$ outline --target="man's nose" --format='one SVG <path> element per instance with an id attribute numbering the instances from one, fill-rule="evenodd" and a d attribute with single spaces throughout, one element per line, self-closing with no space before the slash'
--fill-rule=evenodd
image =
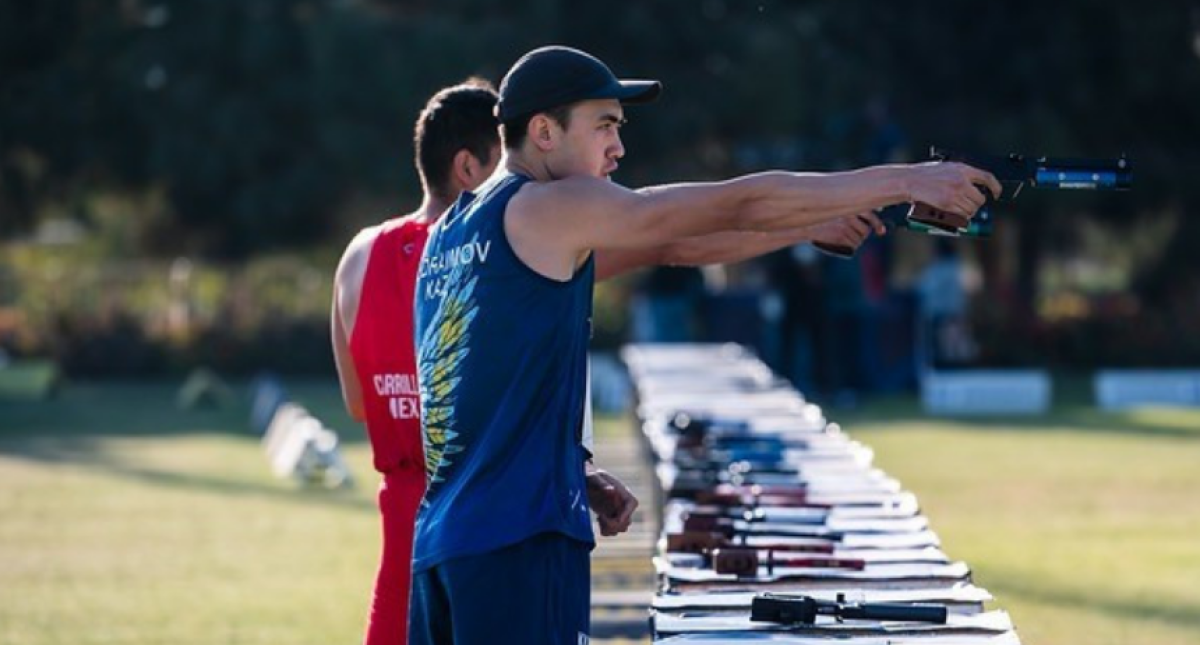
<path id="1" fill-rule="evenodd" d="M 610 150 L 610 158 L 617 159 L 623 158 L 625 151 L 621 137 L 617 135 L 614 143 Z"/>

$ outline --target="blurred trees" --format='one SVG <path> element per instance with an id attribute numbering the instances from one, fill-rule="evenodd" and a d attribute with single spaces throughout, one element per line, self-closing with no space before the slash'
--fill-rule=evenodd
<path id="1" fill-rule="evenodd" d="M 92 222 L 96 194 L 161 194 L 162 198 L 137 202 L 153 209 L 128 252 L 232 257 L 326 240 L 349 200 L 372 195 L 402 208 L 416 203 L 417 183 L 409 163 L 411 121 L 430 91 L 475 72 L 496 80 L 522 51 L 553 41 L 580 46 L 606 59 L 619 74 L 659 77 L 668 89 L 659 107 L 632 110 L 623 178 L 629 184 L 720 175 L 770 164 L 830 170 L 871 161 L 868 104 L 884 104 L 905 133 L 910 155 L 917 159 L 929 143 L 984 151 L 1107 157 L 1126 152 L 1136 161 L 1136 191 L 1123 197 L 1025 198 L 1012 216 L 1020 221 L 1017 298 L 1028 303 L 1041 252 L 1073 245 L 1070 213 L 1083 211 L 1119 230 L 1135 230 L 1149 219 L 1177 213 L 1177 228 L 1160 253 L 1140 268 L 1142 292 L 1165 297 L 1181 275 L 1197 280 L 1200 194 L 1200 9 L 1194 0 L 1131 4 L 1117 0 L 991 3 L 680 0 L 574 3 L 563 0 L 207 0 L 203 2 L 128 0 L 0 0 L 0 236 L 25 231 L 49 211 Z"/>
<path id="2" fill-rule="evenodd" d="M 418 188 L 410 166 L 412 122 L 428 93 L 477 71 L 498 75 L 501 63 L 487 66 L 489 42 L 508 36 L 462 12 L 475 26 L 428 11 L 408 12 L 342 2 L 306 0 L 231 0 L 140 2 L 133 0 L 50 0 L 34 3 L 5 0 L 0 5 L 0 97 L 0 209 L 0 235 L 24 230 L 49 209 L 85 221 L 92 217 L 91 198 L 98 193 L 161 190 L 167 198 L 130 253 L 195 253 L 236 258 L 260 250 L 314 243 L 328 233 L 341 203 L 355 193 L 414 196 Z M 506 50 L 505 62 L 517 54 Z"/>

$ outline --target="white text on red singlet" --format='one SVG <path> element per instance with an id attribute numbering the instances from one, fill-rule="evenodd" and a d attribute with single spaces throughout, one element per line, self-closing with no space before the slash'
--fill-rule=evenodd
<path id="1" fill-rule="evenodd" d="M 387 398 L 389 411 L 393 419 L 419 419 L 420 415 L 419 406 L 419 391 L 416 376 L 409 374 L 376 374 L 373 379 L 376 393 L 381 397 Z"/>

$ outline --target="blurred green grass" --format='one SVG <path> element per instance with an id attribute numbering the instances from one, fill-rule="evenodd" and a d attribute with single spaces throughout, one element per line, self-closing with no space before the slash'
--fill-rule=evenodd
<path id="1" fill-rule="evenodd" d="M 0 401 L 0 642 L 13 645 L 76 644 L 218 643 L 260 645 L 356 642 L 360 637 L 377 556 L 376 482 L 361 429 L 343 414 L 335 382 L 288 381 L 289 392 L 338 432 L 360 486 L 349 492 L 306 490 L 270 475 L 244 402 L 221 409 L 177 410 L 173 405 L 178 384 L 67 384 L 52 401 Z M 854 437 L 875 448 L 877 463 L 917 494 L 949 553 L 973 565 L 977 582 L 997 595 L 997 606 L 1011 610 L 1025 644 L 1200 644 L 1200 410 L 1157 409 L 1109 415 L 1078 404 L 1061 405 L 1049 416 L 1025 419 L 928 419 L 912 399 L 890 399 L 831 414 Z M 626 418 L 601 418 L 597 434 L 631 431 Z"/>
<path id="2" fill-rule="evenodd" d="M 1200 454 L 1200 410 L 1157 408 L 1108 413 L 1075 402 L 1059 405 L 1048 415 L 1029 418 L 971 419 L 931 419 L 922 415 L 914 399 L 879 401 L 852 412 L 829 412 L 852 436 L 875 449 L 876 464 L 916 493 L 948 553 L 972 565 L 976 583 L 989 589 L 997 598 L 996 606 L 1010 610 L 1024 643 L 1035 645 L 1058 643 L 1200 643 Z"/>
<path id="3" fill-rule="evenodd" d="M 0 402 L 0 642 L 13 645 L 63 643 L 94 644 L 291 644 L 353 642 L 359 641 L 376 564 L 377 523 L 368 451 L 353 423 L 333 415 L 328 402 L 337 396 L 335 384 L 297 386 L 295 396 L 310 395 L 326 419 L 342 429 L 345 453 L 360 481 L 357 491 L 305 490 L 270 475 L 257 436 L 248 430 L 248 407 L 181 412 L 174 408 L 176 386 L 143 384 L 71 385 L 49 402 Z"/>

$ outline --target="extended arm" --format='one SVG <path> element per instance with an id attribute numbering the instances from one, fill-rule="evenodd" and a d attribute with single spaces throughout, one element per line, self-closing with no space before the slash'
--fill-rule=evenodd
<path id="1" fill-rule="evenodd" d="M 514 197 L 505 216 L 505 228 L 514 249 L 524 261 L 548 276 L 565 279 L 571 275 L 580 258 L 591 250 L 652 248 L 678 239 L 726 231 L 779 231 L 794 230 L 899 202 L 919 201 L 970 217 L 985 201 L 975 183 L 999 190 L 993 176 L 968 166 L 951 163 L 932 163 L 906 166 L 880 166 L 854 171 L 822 174 L 774 172 L 745 176 L 723 182 L 658 186 L 635 191 L 598 179 L 579 177 L 527 186 Z"/>
<path id="2" fill-rule="evenodd" d="M 843 217 L 816 225 L 780 231 L 725 231 L 673 241 L 660 246 L 643 249 L 603 249 L 595 252 L 596 280 L 603 280 L 649 266 L 698 266 L 739 262 L 803 242 L 822 242 L 855 249 L 867 238 L 872 230 L 881 235 L 887 230 L 874 213 L 868 213 Z"/>

